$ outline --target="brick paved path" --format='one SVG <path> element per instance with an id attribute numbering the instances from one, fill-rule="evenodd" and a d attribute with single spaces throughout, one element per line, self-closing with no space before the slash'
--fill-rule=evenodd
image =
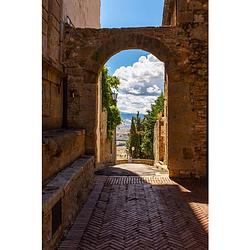
<path id="1" fill-rule="evenodd" d="M 142 176 L 97 176 L 95 186 L 87 201 L 83 207 L 74 224 L 64 240 L 62 242 L 59 249 L 143 249 L 208 249 L 208 223 L 207 204 L 201 204 L 198 197 L 194 197 L 186 188 L 171 180 L 165 174 L 160 175 Z"/>

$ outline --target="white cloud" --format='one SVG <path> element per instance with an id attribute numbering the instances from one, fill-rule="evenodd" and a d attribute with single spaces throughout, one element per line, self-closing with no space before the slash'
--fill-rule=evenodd
<path id="1" fill-rule="evenodd" d="M 142 56 L 131 66 L 123 66 L 116 70 L 113 75 L 118 77 L 120 81 L 119 92 L 117 101 L 119 109 L 123 112 L 132 113 L 137 113 L 137 111 L 144 114 L 150 109 L 152 104 L 164 89 L 164 64 L 151 54 L 146 57 Z"/>
<path id="2" fill-rule="evenodd" d="M 151 104 L 156 100 L 157 96 L 152 96 L 139 95 L 127 94 L 123 94 L 119 93 L 118 96 L 117 101 L 120 111 L 130 113 L 137 113 L 138 110 L 141 113 L 145 114 L 147 110 L 148 110 L 151 108 Z"/>
<path id="3" fill-rule="evenodd" d="M 152 87 L 147 88 L 147 92 L 149 93 L 153 93 L 160 94 L 161 93 L 161 89 L 156 85 L 155 85 Z"/>
<path id="4" fill-rule="evenodd" d="M 151 54 L 150 53 L 147 57 L 143 56 L 140 57 L 137 62 L 130 66 L 125 67 L 123 66 L 116 70 L 113 75 L 118 77 L 120 80 L 119 92 L 123 94 L 145 95 L 158 96 L 164 87 L 164 64 Z"/>

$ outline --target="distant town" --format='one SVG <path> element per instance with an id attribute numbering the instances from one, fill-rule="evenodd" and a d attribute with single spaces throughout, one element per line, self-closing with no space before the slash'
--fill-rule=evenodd
<path id="1" fill-rule="evenodd" d="M 129 132 L 131 124 L 131 120 L 133 116 L 136 116 L 136 114 L 130 113 L 121 112 L 122 124 L 116 127 L 116 141 L 117 159 L 119 160 L 128 158 L 128 154 L 126 148 L 126 143 L 128 139 Z M 142 118 L 145 116 L 142 114 L 140 114 L 140 117 Z"/>

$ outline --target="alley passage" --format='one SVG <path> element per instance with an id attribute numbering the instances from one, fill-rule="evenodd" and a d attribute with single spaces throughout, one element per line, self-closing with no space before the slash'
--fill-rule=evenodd
<path id="1" fill-rule="evenodd" d="M 95 185 L 87 201 L 84 205 L 71 229 L 65 238 L 61 243 L 59 249 L 151 249 L 208 249 L 208 227 L 207 192 L 206 185 L 200 181 L 196 180 L 170 180 L 167 175 L 149 166 L 140 164 L 124 164 L 107 168 L 96 172 Z"/>

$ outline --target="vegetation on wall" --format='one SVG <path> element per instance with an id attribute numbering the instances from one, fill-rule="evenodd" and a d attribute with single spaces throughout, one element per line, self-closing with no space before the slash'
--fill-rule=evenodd
<path id="1" fill-rule="evenodd" d="M 144 133 L 141 148 L 142 146 L 142 151 L 144 155 L 144 157 L 150 159 L 154 159 L 153 150 L 154 129 L 155 124 L 157 119 L 158 119 L 158 115 L 159 113 L 163 113 L 164 107 L 164 96 L 162 92 L 161 95 L 156 99 L 155 103 L 151 105 L 151 110 L 148 110 L 146 115 L 144 117 L 143 123 L 144 129 Z"/>
<path id="2" fill-rule="evenodd" d="M 163 113 L 164 107 L 164 96 L 162 92 L 161 95 L 156 99 L 155 103 L 151 105 L 151 110 L 147 110 L 147 115 L 146 113 L 142 121 L 139 116 L 139 111 L 136 117 L 132 117 L 128 143 L 127 144 L 127 148 L 130 155 L 134 158 L 150 159 L 154 159 L 153 150 L 154 128 L 156 121 L 158 118 L 160 113 Z"/>
<path id="3" fill-rule="evenodd" d="M 112 94 L 112 90 L 118 90 L 118 87 L 120 83 L 118 78 L 114 76 L 110 76 L 106 67 L 104 67 L 102 71 L 102 106 L 106 109 L 107 113 L 107 134 L 109 139 L 112 139 L 116 126 L 117 126 L 122 123 L 121 122 L 120 112 L 117 106 L 116 100 L 113 100 Z"/>

